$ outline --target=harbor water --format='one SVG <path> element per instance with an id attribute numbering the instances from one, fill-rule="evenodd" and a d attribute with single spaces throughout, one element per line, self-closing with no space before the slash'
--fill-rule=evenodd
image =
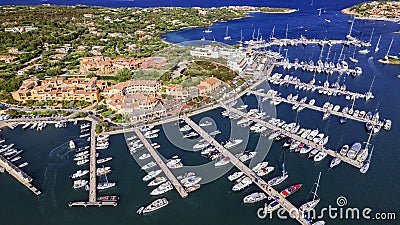
<path id="1" fill-rule="evenodd" d="M 124 135 L 110 136 L 110 148 L 99 151 L 101 157 L 113 156 L 113 160 L 104 164 L 113 170 L 107 177 L 109 181 L 117 182 L 117 186 L 97 195 L 117 195 L 121 197 L 117 207 L 68 208 L 69 201 L 87 201 L 87 191 L 72 189 L 73 181 L 68 177 L 77 170 L 88 167 L 77 167 L 73 160 L 74 151 L 70 150 L 68 142 L 73 139 L 78 147 L 90 144 L 85 140 L 79 138 L 80 132 L 79 126 L 70 125 L 65 129 L 57 129 L 50 125 L 40 132 L 18 127 L 14 129 L 3 128 L 0 135 L 7 139 L 6 144 L 15 143 L 16 148 L 24 150 L 21 162 L 26 160 L 30 164 L 23 169 L 34 179 L 33 184 L 43 192 L 38 197 L 6 173 L 0 175 L 0 197 L 3 203 L 0 207 L 1 225 L 23 225 L 28 224 L 65 225 L 75 224 L 96 225 L 116 224 L 120 225 L 137 224 L 191 225 L 248 224 L 299 224 L 293 219 L 282 220 L 277 218 L 261 219 L 257 218 L 257 209 L 263 206 L 262 202 L 249 206 L 242 203 L 243 197 L 257 190 L 254 185 L 240 192 L 231 192 L 233 184 L 225 177 L 237 170 L 232 168 L 229 172 L 213 169 L 213 164 L 205 166 L 198 171 L 208 171 L 200 175 L 206 177 L 209 182 L 182 200 L 175 190 L 165 194 L 170 203 L 167 207 L 146 215 L 137 215 L 136 210 L 141 206 L 149 204 L 157 198 L 148 195 L 152 190 L 141 180 L 145 174 L 129 153 Z M 395 212 L 398 218 L 400 213 L 398 205 L 400 182 L 397 178 L 400 171 L 398 152 L 400 127 L 398 123 L 400 112 L 400 81 L 397 77 L 400 73 L 398 66 L 380 64 L 377 60 L 384 57 L 394 32 L 400 30 L 400 26 L 394 22 L 356 20 L 352 34 L 368 42 L 373 28 L 371 53 L 364 55 L 356 54 L 359 64 L 349 63 L 349 67 L 361 66 L 363 74 L 358 77 L 316 74 L 315 78 L 320 85 L 328 79 L 331 84 L 337 81 L 346 84 L 348 90 L 363 93 L 367 92 L 375 75 L 375 81 L 371 89 L 376 98 L 366 102 L 360 99 L 355 101 L 355 108 L 367 111 L 379 111 L 381 118 L 391 119 L 394 123 L 390 131 L 381 130 L 370 142 L 375 146 L 370 169 L 366 174 L 362 174 L 354 167 L 341 163 L 337 168 L 329 169 L 330 156 L 317 164 L 303 156 L 282 149 L 283 142 L 274 142 L 270 149 L 265 137 L 249 133 L 249 129 L 238 127 L 228 119 L 221 116 L 222 108 L 209 111 L 192 117 L 196 123 L 206 117 L 223 132 L 215 137 L 219 141 L 224 141 L 231 137 L 240 137 L 248 141 L 232 151 L 257 148 L 258 155 L 266 155 L 265 160 L 275 166 L 275 171 L 265 178 L 270 178 L 280 173 L 283 161 L 290 178 L 275 188 L 280 191 L 290 185 L 302 183 L 304 187 L 288 198 L 294 205 L 299 206 L 310 198 L 310 192 L 319 172 L 322 172 L 318 195 L 321 199 L 317 209 L 330 206 L 337 207 L 337 198 L 341 196 L 347 198 L 347 207 L 370 208 L 375 212 Z M 228 44 L 234 44 L 239 40 L 241 29 L 245 40 L 252 38 L 253 30 L 257 34 L 259 29 L 264 39 L 268 39 L 275 25 L 275 37 L 284 39 L 288 23 L 288 38 L 299 38 L 301 34 L 309 38 L 344 39 L 350 28 L 350 16 L 341 14 L 340 10 L 361 1 L 313 1 L 291 1 L 281 2 L 267 2 L 268 6 L 299 8 L 298 12 L 291 14 L 269 14 L 255 13 L 249 18 L 213 24 L 213 32 L 204 36 L 210 40 L 223 41 L 227 25 L 232 39 Z M 322 120 L 322 113 L 306 109 L 298 113 L 292 111 L 291 106 L 283 103 L 276 108 L 277 116 L 291 122 L 297 121 L 301 126 L 310 129 L 316 129 L 330 136 L 327 147 L 338 150 L 342 145 L 357 142 L 364 144 L 368 137 L 364 124 L 349 120 L 343 125 L 339 125 L 339 118 L 331 115 L 327 120 Z M 210 162 L 198 153 L 183 149 L 193 145 L 189 140 L 185 140 L 172 124 L 165 124 L 158 138 L 151 140 L 160 144 L 159 153 L 166 159 L 178 154 L 185 165 L 194 170 L 199 166 Z M 316 99 L 316 105 L 322 106 L 326 101 L 343 106 L 352 104 L 342 96 L 329 97 L 305 91 L 296 91 L 293 86 L 285 87 L 271 84 L 271 88 L 278 90 L 284 96 L 294 92 L 299 94 L 299 99 L 305 96 Z M 295 47 L 288 46 L 281 49 L 283 56 L 286 50 L 291 61 L 297 58 L 301 61 L 318 60 L 321 49 L 318 45 L 299 46 Z M 199 40 L 203 35 L 204 27 L 169 33 L 162 38 L 173 43 L 191 40 Z M 329 224 L 378 224 L 373 220 L 339 219 L 333 220 L 325 214 L 324 220 Z M 146 1 L 107 1 L 107 6 L 114 7 L 143 6 L 154 6 Z M 277 67 L 274 72 L 293 75 L 308 83 L 315 74 L 298 70 L 285 71 Z M 257 108 L 257 99 L 254 95 L 245 96 L 241 100 L 251 108 Z M 171 1 L 184 6 L 215 6 L 210 3 Z M 329 60 L 338 59 L 342 46 L 332 46 Z M 400 50 L 399 39 L 396 35 L 390 54 L 397 54 Z M 382 36 L 379 53 L 372 53 L 380 33 Z M 346 58 L 354 52 L 352 46 L 343 48 Z M 385 221 L 381 224 L 400 224 L 399 219 Z M 261 105 L 266 110 L 271 110 L 272 106 L 267 101 Z M 92 2 L 74 1 L 70 4 L 96 4 Z M 243 1 L 243 4 L 259 5 L 256 1 Z M 327 47 L 321 55 L 324 62 L 327 56 Z M 223 1 L 219 4 L 234 5 L 233 1 Z M 319 17 L 317 8 L 325 8 Z M 67 4 L 61 0 L 48 3 Z M 272 47 L 276 52 L 280 47 Z M 268 88 L 265 82 L 261 87 Z"/>

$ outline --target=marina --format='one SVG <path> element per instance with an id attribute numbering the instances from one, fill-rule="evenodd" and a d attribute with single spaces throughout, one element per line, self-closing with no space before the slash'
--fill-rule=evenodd
<path id="1" fill-rule="evenodd" d="M 151 155 L 157 164 L 162 170 L 165 175 L 166 176 L 182 198 L 184 198 L 188 196 L 188 194 L 181 184 L 175 176 L 170 170 L 169 168 L 159 155 L 152 145 L 149 143 L 142 133 L 138 128 L 135 128 L 134 130 L 137 136 L 144 145 Z"/>
<path id="2" fill-rule="evenodd" d="M 341 155 L 336 151 L 325 147 L 313 142 L 309 140 L 278 127 L 260 119 L 250 116 L 242 111 L 236 109 L 231 107 L 225 106 L 224 106 L 226 110 L 228 110 L 243 117 L 247 117 L 249 118 L 255 122 L 261 124 L 266 127 L 274 131 L 278 131 L 282 134 L 288 137 L 298 141 L 302 143 L 306 144 L 312 148 L 325 153 L 335 158 L 338 158 L 350 165 L 355 167 L 359 169 L 363 166 L 363 163 L 349 158 Z"/>
<path id="3" fill-rule="evenodd" d="M 237 168 L 241 171 L 250 179 L 252 183 L 256 184 L 261 190 L 272 198 L 276 200 L 279 204 L 289 212 L 293 212 L 294 209 L 298 208 L 290 202 L 280 193 L 273 188 L 265 181 L 262 178 L 258 177 L 256 173 L 248 167 L 233 154 L 206 132 L 198 125 L 191 120 L 190 118 L 183 114 L 182 119 L 189 125 L 207 141 L 212 145 L 214 145 L 217 150 L 224 156 L 229 158 L 231 163 Z M 296 217 L 296 220 L 301 224 L 307 225 L 309 223 L 305 218 L 301 217 Z"/>
<path id="4" fill-rule="evenodd" d="M 294 100 L 289 100 L 286 98 L 279 96 L 273 95 L 270 93 L 263 93 L 255 91 L 252 91 L 248 93 L 250 93 L 259 96 L 264 97 L 267 99 L 275 100 L 280 102 L 284 102 L 289 104 L 294 105 L 302 106 L 309 109 L 325 113 L 327 113 L 338 116 L 339 117 L 343 117 L 356 121 L 363 123 L 368 123 L 382 127 L 384 124 L 384 122 L 378 120 L 370 119 L 363 117 L 355 116 L 351 114 L 347 113 L 343 113 L 342 111 L 329 109 L 317 106 L 316 105 L 298 101 Z"/>

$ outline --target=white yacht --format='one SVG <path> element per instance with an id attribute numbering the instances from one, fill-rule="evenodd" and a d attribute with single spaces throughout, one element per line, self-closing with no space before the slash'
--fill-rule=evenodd
<path id="1" fill-rule="evenodd" d="M 200 142 L 196 144 L 193 146 L 193 150 L 198 151 L 198 150 L 202 150 L 210 145 L 209 144 L 209 143 L 205 141 L 201 142 Z"/>
<path id="2" fill-rule="evenodd" d="M 188 125 L 186 125 L 184 126 L 180 128 L 179 127 L 179 131 L 184 132 L 191 130 L 191 127 Z"/>
<path id="3" fill-rule="evenodd" d="M 261 169 L 257 171 L 257 176 L 261 177 L 266 175 L 272 172 L 275 168 L 276 167 L 270 166 L 265 166 L 267 167 L 262 167 Z"/>
<path id="4" fill-rule="evenodd" d="M 246 150 L 242 152 L 235 155 L 237 156 L 240 161 L 245 162 L 253 158 L 254 158 L 257 153 L 258 152 Z"/>
<path id="5" fill-rule="evenodd" d="M 149 205 L 143 208 L 143 207 L 139 209 L 137 213 L 139 214 L 143 213 L 143 214 L 155 211 L 159 209 L 168 205 L 168 200 L 166 198 L 162 198 L 154 201 Z"/>
<path id="6" fill-rule="evenodd" d="M 75 180 L 73 186 L 74 189 L 78 189 L 84 187 L 88 184 L 88 181 L 87 180 L 83 180 L 79 179 L 80 180 Z"/>
<path id="7" fill-rule="evenodd" d="M 69 144 L 70 149 L 75 149 L 76 145 L 75 147 L 75 144 L 73 140 L 71 140 L 70 139 Z"/>
<path id="8" fill-rule="evenodd" d="M 268 181 L 268 183 L 270 186 L 274 186 L 279 184 L 281 183 L 288 178 L 288 174 L 286 173 L 283 175 L 275 177 Z"/>
<path id="9" fill-rule="evenodd" d="M 160 168 L 159 170 L 151 171 L 145 176 L 141 179 L 146 182 L 155 177 L 159 175 L 162 171 Z"/>
<path id="10" fill-rule="evenodd" d="M 350 145 L 345 145 L 341 148 L 340 153 L 342 156 L 346 156 L 348 152 L 350 147 L 348 146 Z"/>
<path id="11" fill-rule="evenodd" d="M 162 176 L 161 177 L 157 177 L 148 184 L 147 186 L 157 186 L 167 181 L 168 179 L 166 177 Z"/>
<path id="12" fill-rule="evenodd" d="M 209 126 L 213 124 L 212 122 L 207 120 L 207 121 L 200 123 L 199 124 L 200 127 L 204 127 Z"/>
<path id="13" fill-rule="evenodd" d="M 241 139 L 236 139 L 235 138 L 228 140 L 227 143 L 224 144 L 224 146 L 226 149 L 230 149 L 237 146 L 243 142 L 243 140 Z"/>
<path id="14" fill-rule="evenodd" d="M 252 184 L 252 182 L 250 178 L 246 176 L 246 177 L 243 178 L 239 180 L 238 181 L 232 188 L 233 191 L 239 191 L 244 189 L 248 187 Z"/>
<path id="15" fill-rule="evenodd" d="M 253 193 L 244 197 L 243 200 L 244 203 L 255 203 L 263 200 L 267 198 L 266 194 L 262 192 L 257 192 Z"/>
<path id="16" fill-rule="evenodd" d="M 152 161 L 141 167 L 142 170 L 147 170 L 152 168 L 156 166 L 157 166 L 156 162 Z"/>
<path id="17" fill-rule="evenodd" d="M 352 159 L 354 159 L 360 150 L 361 148 L 361 144 L 357 142 L 358 143 L 354 143 L 351 147 L 349 151 L 347 152 L 347 156 Z"/>
<path id="18" fill-rule="evenodd" d="M 97 189 L 99 190 L 103 190 L 116 186 L 116 183 L 115 182 L 111 182 L 105 181 L 107 182 L 101 182 L 97 185 Z"/>
<path id="19" fill-rule="evenodd" d="M 230 162 L 230 158 L 228 157 L 223 157 L 221 158 L 217 161 L 215 162 L 214 166 L 217 167 L 223 166 L 229 164 Z"/>
<path id="20" fill-rule="evenodd" d="M 171 158 L 172 159 L 167 160 L 166 165 L 169 166 L 167 167 L 172 169 L 176 168 L 180 168 L 184 166 L 183 165 L 181 162 L 181 159 L 177 156 L 176 155 Z"/>
<path id="21" fill-rule="evenodd" d="M 168 181 L 168 182 L 163 183 L 151 192 L 150 195 L 160 195 L 165 193 L 173 189 L 173 187 L 171 183 L 171 182 Z"/>
<path id="22" fill-rule="evenodd" d="M 138 159 L 141 160 L 143 160 L 151 157 L 151 154 L 147 153 L 142 154 L 141 157 L 140 155 Z"/>
<path id="23" fill-rule="evenodd" d="M 221 131 L 217 130 L 215 130 L 211 132 L 210 131 L 209 135 L 213 136 L 221 133 Z"/>
<path id="24" fill-rule="evenodd" d="M 181 182 L 185 188 L 188 188 L 197 184 L 202 180 L 202 178 L 197 176 L 191 176 L 187 177 L 181 180 Z"/>
<path id="25" fill-rule="evenodd" d="M 228 180 L 230 181 L 233 181 L 241 177 L 244 173 L 245 172 L 239 171 L 236 172 L 228 176 Z"/>
<path id="26" fill-rule="evenodd" d="M 251 168 L 252 170 L 252 171 L 256 172 L 262 168 L 268 166 L 268 162 L 261 162 L 259 163 L 255 166 Z"/>
<path id="27" fill-rule="evenodd" d="M 327 155 L 327 153 L 322 151 L 321 151 L 314 157 L 314 161 L 317 162 L 322 161 Z"/>
<path id="28" fill-rule="evenodd" d="M 338 158 L 334 158 L 331 160 L 330 167 L 331 168 L 333 168 L 340 164 L 340 163 L 342 160 Z"/>
<path id="29" fill-rule="evenodd" d="M 89 173 L 89 170 L 79 170 L 77 171 L 73 174 L 71 176 L 72 179 L 75 179 L 83 176 Z"/>

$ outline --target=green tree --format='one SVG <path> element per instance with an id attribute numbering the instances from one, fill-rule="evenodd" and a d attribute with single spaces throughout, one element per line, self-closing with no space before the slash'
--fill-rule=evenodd
<path id="1" fill-rule="evenodd" d="M 120 82 L 128 81 L 129 80 L 132 78 L 132 72 L 130 71 L 126 68 L 119 70 L 117 74 L 118 80 Z"/>

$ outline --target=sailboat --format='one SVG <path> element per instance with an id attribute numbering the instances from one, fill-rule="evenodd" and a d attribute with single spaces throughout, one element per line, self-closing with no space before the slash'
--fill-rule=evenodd
<path id="1" fill-rule="evenodd" d="M 375 51 L 375 53 L 379 51 L 379 44 L 381 39 L 382 33 L 379 37 L 377 44 L 374 51 Z"/>
<path id="2" fill-rule="evenodd" d="M 206 40 L 204 34 L 201 39 L 201 41 L 205 41 Z"/>
<path id="3" fill-rule="evenodd" d="M 315 191 L 311 193 L 313 193 L 313 200 L 305 203 L 301 206 L 300 206 L 299 210 L 304 213 L 305 212 L 307 212 L 313 209 L 319 203 L 320 199 L 317 195 L 317 191 L 319 187 L 319 184 L 321 173 L 320 171 L 319 174 L 316 184 L 315 182 Z"/>
<path id="4" fill-rule="evenodd" d="M 203 32 L 206 33 L 211 33 L 212 31 L 209 26 L 208 29 Z"/>
<path id="5" fill-rule="evenodd" d="M 354 46 L 354 48 L 353 55 L 350 57 L 349 58 L 350 61 L 354 63 L 358 63 L 358 61 L 355 57 L 356 46 Z"/>
<path id="6" fill-rule="evenodd" d="M 371 84 L 368 92 L 366 92 L 365 96 L 365 100 L 368 101 L 370 99 L 374 98 L 374 97 L 371 91 L 372 87 L 373 86 L 376 75 L 375 74 Z"/>
<path id="7" fill-rule="evenodd" d="M 360 169 L 359 171 L 363 174 L 365 174 L 368 170 L 370 166 L 370 163 L 372 155 L 374 149 L 374 145 L 373 147 L 370 154 L 368 159 L 365 163 Z"/>
<path id="8" fill-rule="evenodd" d="M 279 184 L 281 183 L 288 178 L 288 175 L 286 171 L 285 170 L 285 165 L 283 161 L 282 166 L 282 174 L 281 176 L 277 176 L 268 181 L 268 183 L 270 186 L 274 186 Z M 284 158 L 284 155 L 283 156 Z"/>
<path id="9" fill-rule="evenodd" d="M 100 190 L 104 190 L 115 186 L 117 184 L 114 182 L 109 182 L 107 178 L 107 176 L 108 175 L 104 174 L 106 181 L 107 182 L 99 182 L 97 186 L 97 189 Z"/>
<path id="10" fill-rule="evenodd" d="M 388 58 L 390 50 L 394 39 L 394 38 L 393 36 L 387 52 L 384 58 L 386 59 L 384 60 L 389 60 L 389 56 Z"/>
<path id="11" fill-rule="evenodd" d="M 244 43 L 243 42 L 243 38 L 242 29 L 240 32 L 240 40 L 237 42 L 240 44 Z"/>
<path id="12" fill-rule="evenodd" d="M 226 34 L 224 38 L 224 40 L 230 40 L 231 38 L 228 33 L 228 29 L 229 29 L 227 25 L 226 30 Z"/>

